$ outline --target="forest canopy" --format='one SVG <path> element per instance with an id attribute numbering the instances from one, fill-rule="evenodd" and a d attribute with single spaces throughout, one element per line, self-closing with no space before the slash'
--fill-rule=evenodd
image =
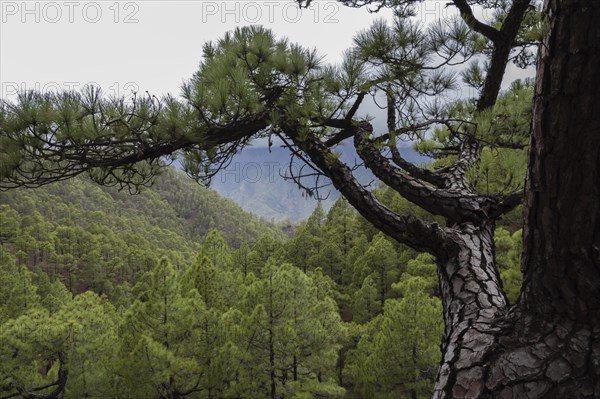
<path id="1" fill-rule="evenodd" d="M 79 178 L 32 190 L 20 189 L 3 194 L 0 209 L 0 271 L 2 279 L 0 318 L 3 346 L 2 387 L 24 392 L 58 381 L 60 370 L 69 370 L 63 397 L 171 397 L 177 392 L 186 397 L 270 397 L 271 389 L 283 397 L 394 397 L 413 393 L 423 396 L 429 395 L 439 355 L 438 343 L 442 333 L 442 319 L 433 258 L 398 245 L 372 228 L 343 200 L 338 200 L 327 214 L 321 207 L 287 239 L 280 228 L 245 214 L 211 192 L 187 182 L 184 175 L 171 169 L 161 176 L 152 187 L 135 196 Z M 516 293 L 520 284 L 518 231 L 512 238 L 509 225 L 497 231 L 498 259 L 502 259 L 501 270 L 511 274 L 504 284 Z M 387 188 L 377 194 L 394 209 L 409 209 L 411 205 Z M 191 219 L 185 218 L 188 209 L 198 210 Z M 269 338 L 269 323 L 277 327 Z M 395 356 L 390 358 L 389 347 L 395 346 Z M 276 356 L 269 364 L 270 349 Z M 217 222 L 217 229 L 205 230 Z M 47 364 L 40 375 L 40 364 Z"/>

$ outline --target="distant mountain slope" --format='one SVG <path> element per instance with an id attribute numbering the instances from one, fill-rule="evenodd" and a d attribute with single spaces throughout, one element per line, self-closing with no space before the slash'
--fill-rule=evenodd
<path id="1" fill-rule="evenodd" d="M 286 181 L 280 174 L 289 174 L 290 154 L 288 150 L 274 145 L 270 150 L 265 147 L 248 147 L 236 155 L 230 165 L 213 179 L 211 185 L 220 195 L 232 199 L 245 210 L 273 220 L 283 220 L 288 219 L 294 222 L 308 218 L 315 208 L 317 201 L 313 198 L 308 198 L 302 190 L 292 181 Z M 330 186 L 321 190 L 321 196 L 330 195 L 321 203 L 327 211 L 339 196 L 339 192 Z M 349 147 L 343 150 L 341 159 L 349 165 L 353 166 L 360 161 L 353 148 Z M 427 158 L 420 155 L 410 148 L 402 149 L 403 156 L 408 160 L 419 164 L 427 162 Z M 368 184 L 374 180 L 373 176 L 367 169 L 360 168 L 354 173 L 362 184 Z M 296 159 L 293 164 L 293 170 L 297 173 L 303 165 Z M 310 187 L 309 179 L 305 179 L 306 185 Z"/>
<path id="2" fill-rule="evenodd" d="M 173 168 L 168 168 L 156 181 L 152 187 L 145 189 L 138 195 L 132 195 L 125 191 L 119 191 L 115 188 L 99 186 L 85 178 L 77 178 L 35 189 L 19 189 L 0 194 L 0 204 L 7 204 L 25 217 L 37 211 L 51 223 L 70 225 L 77 224 L 84 228 L 93 223 L 99 223 L 106 227 L 116 231 L 129 228 L 124 223 L 136 222 L 146 231 L 159 230 L 174 233 L 190 243 L 199 243 L 212 227 L 218 229 L 232 247 L 257 240 L 261 235 L 268 232 L 281 237 L 282 232 L 276 225 L 244 211 L 231 200 L 223 198 L 213 190 L 206 189 Z"/>

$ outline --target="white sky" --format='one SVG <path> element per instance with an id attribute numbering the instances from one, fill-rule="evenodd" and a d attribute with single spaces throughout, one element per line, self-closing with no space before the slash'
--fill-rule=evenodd
<path id="1" fill-rule="evenodd" d="M 311 9 L 300 11 L 293 1 L 215 1 L 203 0 L 181 1 L 149 0 L 135 1 L 0 1 L 0 68 L 1 96 L 6 99 L 13 98 L 17 90 L 28 89 L 44 90 L 77 88 L 94 82 L 111 94 L 127 95 L 133 87 L 156 94 L 178 94 L 181 82 L 191 77 L 198 67 L 203 43 L 220 38 L 226 31 L 241 25 L 261 24 L 273 29 L 276 33 L 308 47 L 317 47 L 330 63 L 339 61 L 343 50 L 351 46 L 355 32 L 368 27 L 375 18 L 390 17 L 390 11 L 370 15 L 365 9 L 347 8 L 334 1 L 318 0 Z"/>

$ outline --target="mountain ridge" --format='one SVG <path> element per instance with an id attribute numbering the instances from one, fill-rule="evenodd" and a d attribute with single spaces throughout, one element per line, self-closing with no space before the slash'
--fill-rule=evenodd
<path id="1" fill-rule="evenodd" d="M 245 210 L 274 221 L 280 221 L 289 220 L 296 223 L 307 219 L 314 210 L 318 202 L 317 198 L 309 196 L 292 181 L 286 179 L 282 176 L 289 176 L 290 170 L 291 152 L 287 149 L 275 145 L 271 147 L 246 147 L 235 155 L 228 166 L 215 175 L 211 183 L 211 188 L 218 192 L 221 196 L 231 199 Z M 354 173 L 357 178 L 363 185 L 376 184 L 377 180 L 368 169 L 358 166 L 362 162 L 352 146 L 342 146 L 339 152 L 340 159 L 351 167 L 357 167 Z M 319 190 L 319 194 L 322 198 L 321 205 L 327 211 L 340 196 L 332 185 Z M 411 147 L 402 148 L 403 155 L 408 161 L 418 164 L 427 163 L 429 159 L 419 154 Z M 292 173 L 297 174 L 308 171 L 303 162 L 297 160 L 291 163 Z M 303 180 L 303 184 L 309 188 L 315 187 L 315 181 L 308 178 Z M 321 179 L 319 183 L 327 183 L 329 179 Z"/>

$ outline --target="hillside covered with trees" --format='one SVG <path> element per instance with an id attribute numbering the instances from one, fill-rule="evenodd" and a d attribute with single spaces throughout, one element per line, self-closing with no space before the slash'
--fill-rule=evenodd
<path id="1" fill-rule="evenodd" d="M 70 180 L 35 190 L 16 190 L 2 196 L 0 264 L 0 326 L 2 344 L 0 382 L 5 392 L 28 392 L 55 382 L 64 383 L 64 398 L 102 397 L 109 398 L 303 398 L 321 397 L 358 398 L 426 397 L 430 394 L 440 353 L 438 343 L 443 330 L 434 259 L 398 244 L 375 230 L 341 198 L 326 214 L 320 205 L 289 239 L 280 228 L 245 213 L 211 191 L 184 180 L 180 174 L 171 169 L 152 186 L 137 196 L 98 186 L 84 179 Z M 497 243 L 509 286 L 518 289 L 518 232 L 511 237 L 508 228 L 498 230 Z M 408 209 L 412 205 L 383 187 L 378 193 L 391 207 Z M 191 216 L 186 209 L 197 210 Z"/>

